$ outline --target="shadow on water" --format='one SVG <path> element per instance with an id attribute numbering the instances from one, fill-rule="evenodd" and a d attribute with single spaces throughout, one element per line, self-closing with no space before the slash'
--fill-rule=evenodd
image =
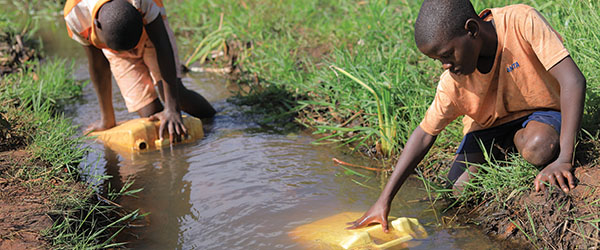
<path id="1" fill-rule="evenodd" d="M 184 84 L 207 98 L 219 112 L 212 122 L 205 127 L 206 137 L 199 141 L 163 150 L 136 155 L 116 153 L 96 142 L 88 142 L 93 151 L 86 159 L 86 163 L 95 166 L 90 174 L 106 174 L 112 176 L 106 184 L 118 189 L 128 180 L 135 181 L 131 189 L 144 188 L 136 197 L 124 197 L 118 202 L 123 206 L 149 213 L 146 226 L 129 230 L 123 235 L 134 249 L 304 249 L 287 236 L 287 232 L 298 226 L 345 211 L 366 211 L 379 194 L 380 181 L 370 172 L 362 173 L 373 178 L 365 182 L 370 188 L 357 185 L 343 169 L 333 165 L 332 157 L 363 165 L 373 164 L 365 160 L 348 155 L 332 146 L 321 146 L 310 144 L 315 139 L 306 133 L 276 134 L 262 128 L 246 116 L 244 108 L 226 102 L 231 86 L 221 77 L 205 74 L 192 74 L 184 77 Z M 487 249 L 500 247 L 474 228 L 444 229 L 435 226 L 436 220 L 427 203 L 407 202 L 425 197 L 421 182 L 412 177 L 402 188 L 392 207 L 391 215 L 417 217 L 431 235 L 412 249 Z M 92 85 L 88 84 L 80 101 L 67 108 L 66 115 L 83 128 L 99 118 L 99 109 Z M 60 50 L 70 50 L 54 56 L 74 56 L 78 66 L 76 77 L 82 80 L 89 79 L 83 49 L 59 31 L 53 38 Z M 128 113 L 116 86 L 113 83 L 113 98 L 117 121 L 123 121 L 137 116 Z"/>

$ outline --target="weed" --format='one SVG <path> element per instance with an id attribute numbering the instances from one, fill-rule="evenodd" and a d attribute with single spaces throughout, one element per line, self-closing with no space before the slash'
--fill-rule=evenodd
<path id="1" fill-rule="evenodd" d="M 84 139 L 76 128 L 59 112 L 62 106 L 81 94 L 82 85 L 71 79 L 72 67 L 62 60 L 44 62 L 32 61 L 25 71 L 8 75 L 0 80 L 0 113 L 9 126 L 3 132 L 3 137 L 20 138 L 32 156 L 29 162 L 6 174 L 15 179 L 19 179 L 31 188 L 49 190 L 53 197 L 49 214 L 54 220 L 54 225 L 43 232 L 52 242 L 52 247 L 56 249 L 92 249 L 116 247 L 123 244 L 114 242 L 114 237 L 130 221 L 142 216 L 137 211 L 127 212 L 111 204 L 107 205 L 92 198 L 95 188 L 78 182 L 81 174 L 86 171 L 86 166 L 79 166 L 82 158 L 87 154 L 89 149 L 83 146 Z M 140 190 L 121 190 L 119 194 L 131 194 Z M 12 149 L 17 145 L 8 145 Z"/>
<path id="2" fill-rule="evenodd" d="M 370 82 L 366 83 L 357 78 L 346 71 L 336 66 L 332 65 L 332 68 L 342 73 L 366 89 L 375 97 L 377 108 L 378 127 L 379 127 L 378 133 L 380 137 L 381 149 L 385 156 L 389 156 L 394 149 L 396 138 L 396 118 L 392 109 L 391 90 L 389 83 L 380 83 L 378 82 L 374 83 Z M 374 76 L 368 75 L 369 79 L 374 79 Z"/>

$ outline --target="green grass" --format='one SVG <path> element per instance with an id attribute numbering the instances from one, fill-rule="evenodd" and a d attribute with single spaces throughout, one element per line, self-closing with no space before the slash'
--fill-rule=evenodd
<path id="1" fill-rule="evenodd" d="M 84 146 L 84 139 L 77 129 L 61 114 L 61 108 L 81 95 L 83 83 L 76 82 L 71 79 L 73 72 L 73 64 L 60 60 L 51 60 L 46 62 L 32 61 L 20 72 L 7 75 L 0 80 L 0 112 L 9 126 L 3 126 L 3 139 L 7 132 L 24 140 L 25 148 L 32 156 L 29 161 L 18 167 L 16 171 L 2 173 L 3 177 L 21 180 L 29 188 L 49 190 L 52 209 L 48 213 L 55 223 L 52 227 L 42 232 L 51 242 L 53 249 L 95 249 L 115 247 L 123 244 L 114 242 L 114 237 L 129 222 L 142 216 L 136 211 L 128 211 L 96 198 L 97 187 L 81 182 L 81 177 L 92 165 L 80 165 L 80 161 L 90 150 Z M 113 199 L 120 195 L 126 195 L 140 190 L 122 190 L 115 195 L 111 195 Z M 109 178 L 103 175 L 98 178 Z"/>
<path id="2" fill-rule="evenodd" d="M 475 166 L 480 170 L 476 173 L 471 173 L 473 177 L 469 182 L 465 183 L 464 189 L 460 196 L 455 203 L 467 203 L 476 204 L 482 201 L 494 201 L 493 204 L 504 207 L 508 206 L 510 200 L 531 189 L 533 181 L 538 173 L 537 168 L 527 162 L 517 154 L 510 154 L 507 160 L 501 161 L 497 161 L 490 157 L 486 157 L 486 162 L 482 164 L 469 164 Z"/>
<path id="3" fill-rule="evenodd" d="M 435 93 L 435 87 L 442 71 L 440 63 L 427 58 L 418 51 L 414 43 L 413 24 L 422 1 L 352 1 L 284 0 L 280 1 L 250 0 L 229 1 L 219 0 L 200 0 L 196 1 L 174 1 L 166 3 L 171 25 L 176 32 L 181 58 L 187 58 L 204 38 L 221 27 L 226 27 L 232 31 L 227 38 L 229 44 L 250 44 L 236 63 L 242 71 L 240 83 L 249 85 L 251 89 L 279 93 L 277 98 L 268 98 L 260 91 L 243 92 L 245 105 L 260 104 L 262 112 L 278 117 L 284 114 L 297 116 L 295 121 L 313 130 L 320 136 L 318 143 L 333 143 L 357 149 L 372 149 L 387 137 L 384 132 L 391 123 L 396 127 L 390 129 L 396 137 L 390 147 L 393 155 L 400 153 L 411 132 L 420 122 Z M 592 135 L 598 135 L 600 115 L 600 80 L 597 73 L 600 68 L 600 36 L 597 31 L 600 26 L 600 2 L 589 0 L 524 0 L 520 2 L 537 8 L 561 35 L 571 55 L 585 76 L 588 84 L 583 126 Z M 532 188 L 537 170 L 516 155 L 503 162 L 490 161 L 480 166 L 483 170 L 468 187 L 461 201 L 491 199 L 501 206 L 511 199 Z M 441 134 L 429 155 L 435 158 L 424 161 L 423 168 L 432 168 L 443 158 L 452 158 L 451 154 L 462 138 L 462 127 L 458 118 Z M 518 3 L 510 0 L 473 1 L 476 11 Z M 365 84 L 360 83 L 335 68 L 342 69 Z M 374 86 L 387 86 L 374 95 Z M 389 91 L 389 97 L 382 98 L 383 91 Z M 443 175 L 448 171 L 442 168 L 437 175 Z M 379 118 L 384 114 L 393 120 Z"/>
<path id="4" fill-rule="evenodd" d="M 252 48 L 244 51 L 248 54 L 239 63 L 245 75 L 258 76 L 260 82 L 250 81 L 250 83 L 282 89 L 292 94 L 291 99 L 302 100 L 286 110 L 297 111 L 301 123 L 322 133 L 333 134 L 328 139 L 337 142 L 361 143 L 366 147 L 373 147 L 381 138 L 366 128 L 376 128 L 382 125 L 378 118 L 377 103 L 370 92 L 354 81 L 335 72 L 330 66 L 334 65 L 367 82 L 382 83 L 390 86 L 390 97 L 384 105 L 390 107 L 390 116 L 396 118 L 396 129 L 397 139 L 393 148 L 402 148 L 410 133 L 419 123 L 435 92 L 438 77 L 442 71 L 439 63 L 427 58 L 417 50 L 413 40 L 413 25 L 421 1 L 319 1 L 315 0 L 285 1 L 244 0 L 232 5 L 229 1 L 205 0 L 166 2 L 171 25 L 177 33 L 182 58 L 187 58 L 202 40 L 223 26 L 231 30 L 228 39 L 252 44 Z M 588 80 L 588 95 L 584 123 L 587 128 L 597 131 L 598 105 L 598 77 L 595 73 L 599 67 L 600 52 L 595 49 L 600 42 L 600 38 L 594 29 L 600 21 L 598 3 L 594 1 L 558 0 L 549 1 L 522 1 L 538 8 L 551 24 L 565 39 L 565 43 Z M 454 124 L 443 133 L 437 145 L 455 147 L 461 136 L 460 125 Z M 353 131 L 347 126 L 341 131 L 336 128 L 359 111 L 360 125 Z M 477 12 L 486 7 L 504 6 L 514 1 L 474 1 Z M 273 113 L 286 111 L 264 110 Z"/>

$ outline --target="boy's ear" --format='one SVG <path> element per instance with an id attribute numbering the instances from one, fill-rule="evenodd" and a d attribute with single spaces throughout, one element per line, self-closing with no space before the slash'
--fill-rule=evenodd
<path id="1" fill-rule="evenodd" d="M 476 37 L 479 35 L 480 29 L 479 22 L 474 18 L 469 18 L 465 23 L 465 27 L 464 27 L 468 35 L 472 37 Z"/>
<path id="2" fill-rule="evenodd" d="M 98 21 L 99 20 L 94 18 L 94 23 L 97 28 L 101 30 L 102 28 L 100 22 Z"/>

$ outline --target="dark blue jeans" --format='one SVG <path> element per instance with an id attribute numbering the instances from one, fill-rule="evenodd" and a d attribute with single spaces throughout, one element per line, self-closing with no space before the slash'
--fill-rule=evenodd
<path id="1" fill-rule="evenodd" d="M 502 150 L 513 150 L 515 145 L 513 139 L 515 134 L 519 129 L 523 128 L 531 121 L 538 121 L 552 126 L 560 135 L 561 123 L 561 114 L 557 111 L 537 111 L 529 115 L 498 126 L 471 132 L 465 135 L 456 153 L 456 158 L 448 174 L 448 178 L 453 184 L 460 177 L 467 167 L 465 162 L 469 160 L 466 156 L 468 154 L 482 154 L 482 147 L 489 153 L 497 158 L 501 156 Z"/>

